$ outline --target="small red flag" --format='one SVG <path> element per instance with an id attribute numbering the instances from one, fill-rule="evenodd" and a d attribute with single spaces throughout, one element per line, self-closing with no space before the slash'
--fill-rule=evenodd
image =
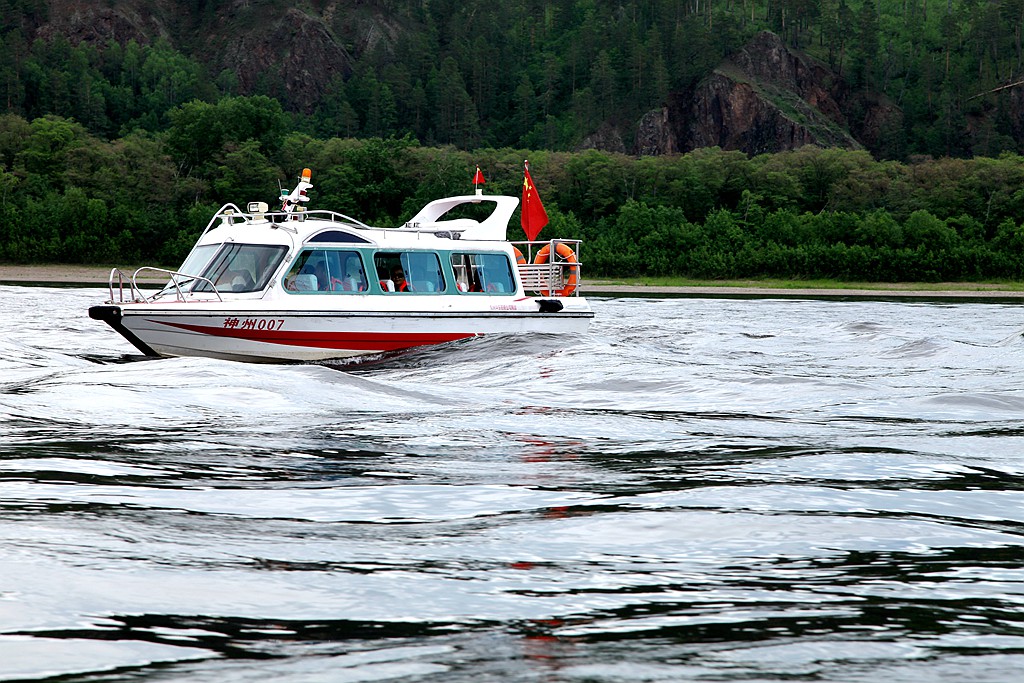
<path id="1" fill-rule="evenodd" d="M 534 241 L 543 227 L 548 223 L 549 219 L 534 185 L 528 169 L 528 163 L 524 161 L 524 179 L 522 196 L 521 219 L 521 224 L 528 240 Z"/>
<path id="2" fill-rule="evenodd" d="M 485 184 L 485 180 L 483 175 L 479 167 L 477 165 L 475 174 L 472 181 L 474 185 L 478 185 Z"/>

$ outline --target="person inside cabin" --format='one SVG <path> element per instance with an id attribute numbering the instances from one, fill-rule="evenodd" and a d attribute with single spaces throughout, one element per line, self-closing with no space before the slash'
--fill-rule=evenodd
<path id="1" fill-rule="evenodd" d="M 259 276 L 256 283 L 266 284 L 279 264 L 280 260 L 274 258 L 276 252 L 271 249 L 262 249 L 259 253 L 259 262 L 257 272 L 258 270 Z"/>
<path id="2" fill-rule="evenodd" d="M 402 292 L 409 291 L 409 286 L 406 280 L 402 268 L 397 267 L 392 270 L 392 277 L 395 287 L 395 291 Z"/>
<path id="3" fill-rule="evenodd" d="M 318 285 L 310 252 L 303 252 L 293 265 L 288 273 L 285 277 L 284 285 L 287 290 L 301 292 L 316 291 Z"/>
<path id="4" fill-rule="evenodd" d="M 326 268 L 324 262 L 321 260 L 316 262 L 313 272 L 317 280 L 317 289 L 320 291 L 326 291 L 330 289 L 330 284 Z"/>
<path id="5" fill-rule="evenodd" d="M 317 287 L 319 291 L 340 291 L 344 289 L 343 282 L 339 279 L 330 274 L 325 261 L 321 259 L 317 261 L 313 271 L 317 280 Z"/>
<path id="6" fill-rule="evenodd" d="M 297 291 L 298 287 L 296 283 L 296 277 L 298 274 L 298 267 L 294 265 L 284 278 L 284 286 L 286 290 L 293 291 Z"/>
<path id="7" fill-rule="evenodd" d="M 223 290 L 236 292 L 245 291 L 252 288 L 254 281 L 251 275 L 246 270 L 239 268 L 225 270 L 216 283 L 217 286 Z"/>

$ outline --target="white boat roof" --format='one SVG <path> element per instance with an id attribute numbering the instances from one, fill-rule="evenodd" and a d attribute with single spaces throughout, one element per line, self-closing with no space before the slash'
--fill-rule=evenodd
<path id="1" fill-rule="evenodd" d="M 286 218 L 281 218 L 284 214 L 266 211 L 265 204 L 258 211 L 243 212 L 233 205 L 225 205 L 216 215 L 200 239 L 200 244 L 227 241 L 247 242 L 253 238 L 252 227 L 270 228 L 269 232 L 261 234 L 260 241 L 281 244 L 306 243 L 320 233 L 332 230 L 338 230 L 362 237 L 371 243 L 382 245 L 388 240 L 388 236 L 408 235 L 418 241 L 427 238 L 454 238 L 469 241 L 506 241 L 508 224 L 519 203 L 519 198 L 510 196 L 481 194 L 444 198 L 430 202 L 411 219 L 401 226 L 388 228 L 369 226 L 347 216 L 329 211 L 300 209 Z M 465 204 L 488 204 L 494 205 L 491 211 L 482 221 L 466 217 L 443 218 L 454 209 Z"/>
<path id="2" fill-rule="evenodd" d="M 518 206 L 519 199 L 511 196 L 497 195 L 466 195 L 435 200 L 428 204 L 402 227 L 419 230 L 459 232 L 461 238 L 468 240 L 503 241 L 507 239 L 507 227 L 513 213 Z M 482 221 L 469 218 L 458 218 L 443 220 L 443 216 L 458 206 L 465 204 L 479 204 L 489 202 L 495 205 L 490 215 Z"/>

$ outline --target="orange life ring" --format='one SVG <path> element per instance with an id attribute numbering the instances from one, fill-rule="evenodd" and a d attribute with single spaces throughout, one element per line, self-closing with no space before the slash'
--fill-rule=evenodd
<path id="1" fill-rule="evenodd" d="M 555 292 L 556 295 L 566 297 L 570 295 L 575 291 L 578 280 L 578 266 L 570 266 L 568 269 L 569 275 L 562 289 Z M 563 243 L 558 243 L 555 250 L 557 255 L 561 257 L 564 262 L 573 264 L 577 263 L 576 255 L 568 245 Z M 534 264 L 544 264 L 548 263 L 550 252 L 550 243 L 540 249 L 536 255 L 534 260 Z M 541 296 L 549 296 L 550 292 L 547 290 L 541 290 Z"/>
<path id="2" fill-rule="evenodd" d="M 523 254 L 517 247 L 513 246 L 513 250 L 516 258 L 517 265 L 525 265 L 527 262 Z"/>

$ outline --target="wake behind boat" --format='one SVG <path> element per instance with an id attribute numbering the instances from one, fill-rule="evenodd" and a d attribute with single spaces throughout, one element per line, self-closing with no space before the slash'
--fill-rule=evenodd
<path id="1" fill-rule="evenodd" d="M 109 300 L 88 310 L 91 318 L 106 322 L 147 356 L 199 356 L 256 362 L 317 361 L 396 351 L 494 333 L 581 333 L 587 330 L 594 313 L 580 291 L 580 241 L 557 239 L 538 241 L 527 223 L 538 205 L 527 168 L 524 186 L 524 225 L 531 240 L 511 242 L 507 239 L 508 223 L 520 202 L 517 197 L 477 194 L 434 200 L 402 227 L 373 227 L 337 212 L 305 209 L 312 174 L 305 168 L 296 188 L 282 198 L 281 210 L 271 212 L 266 202 L 249 202 L 246 212 L 229 203 L 216 213 L 177 272 L 147 266 L 128 274 L 113 268 L 108 279 Z M 168 284 L 154 293 L 143 292 L 138 284 L 141 275 L 166 274 Z"/>

